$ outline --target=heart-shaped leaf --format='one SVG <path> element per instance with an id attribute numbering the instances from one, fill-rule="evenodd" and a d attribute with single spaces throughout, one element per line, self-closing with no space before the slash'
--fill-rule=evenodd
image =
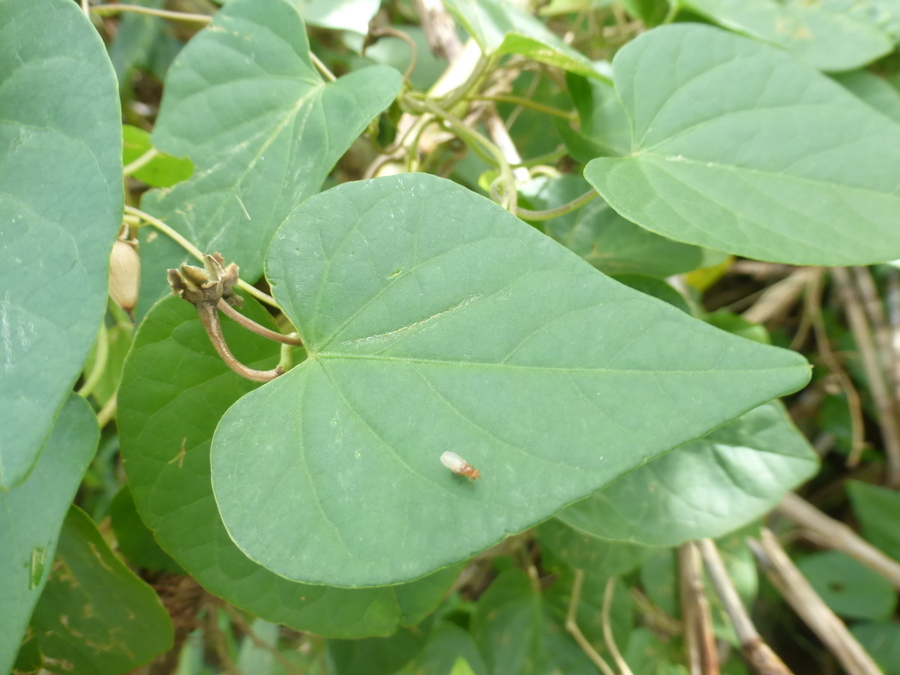
<path id="1" fill-rule="evenodd" d="M 682 0 L 681 5 L 697 12 L 723 26 L 779 45 L 816 68 L 827 71 L 845 71 L 860 67 L 892 51 L 894 39 L 887 28 L 896 29 L 896 17 L 891 17 L 885 2 L 846 2 L 842 0 L 820 0 L 816 2 L 804 0 Z M 889 22 L 893 22 L 892 28 L 884 25 Z"/>
<path id="2" fill-rule="evenodd" d="M 367 589 L 340 589 L 294 583 L 274 574 L 248 559 L 229 539 L 213 500 L 209 469 L 209 446 L 219 417 L 244 394 L 257 386 L 230 371 L 216 354 L 191 305 L 173 296 L 158 303 L 142 321 L 123 372 L 118 401 L 118 423 L 123 461 L 138 512 L 162 548 L 211 593 L 268 620 L 326 636 L 352 638 L 374 635 L 391 635 L 401 624 L 413 624 L 432 611 L 456 576 L 456 569 L 446 570 L 407 585 Z M 239 361 L 260 369 L 272 368 L 279 360 L 279 346 L 226 320 L 222 322 L 227 342 Z M 256 301 L 246 298 L 243 313 L 260 323 L 274 329 L 271 317 Z"/>
<path id="3" fill-rule="evenodd" d="M 639 468 L 593 495 L 561 511 L 557 516 L 565 523 L 581 531 L 603 539 L 662 546 L 675 546 L 692 539 L 718 536 L 742 526 L 764 515 L 780 501 L 784 494 L 816 473 L 818 466 L 817 456 L 806 440 L 794 426 L 779 403 L 769 403 L 753 410 L 727 425 Z"/>
<path id="4" fill-rule="evenodd" d="M 6 0 L 0 3 L 0 154 L 0 402 L 0 489 L 6 490 L 22 481 L 33 467 L 55 417 L 71 389 L 94 342 L 106 305 L 108 260 L 121 220 L 123 202 L 120 109 L 116 80 L 101 38 L 79 8 L 69 0 Z"/>
<path id="5" fill-rule="evenodd" d="M 166 79 L 164 96 L 152 140 L 157 149 L 177 157 L 188 156 L 197 167 L 191 178 L 167 191 L 152 191 L 142 199 L 142 207 L 177 230 L 203 251 L 219 251 L 227 260 L 239 263 L 243 277 L 254 280 L 261 275 L 264 253 L 278 225 L 296 205 L 317 191 L 333 166 L 365 128 L 396 97 L 402 80 L 398 72 L 382 65 L 363 69 L 326 84 L 311 62 L 305 25 L 294 3 L 289 0 L 233 0 L 217 13 L 212 24 L 194 37 L 175 60 Z M 166 293 L 165 269 L 181 263 L 185 254 L 162 237 L 143 242 L 142 306 L 146 308 Z"/>
<path id="6" fill-rule="evenodd" d="M 645 33 L 618 52 L 613 62 L 616 86 L 632 125 L 631 155 L 623 158 L 597 158 L 588 164 L 584 176 L 620 214 L 646 228 L 672 238 L 758 259 L 799 264 L 844 265 L 878 262 L 900 257 L 900 230 L 895 222 L 900 206 L 900 126 L 869 107 L 832 80 L 774 47 L 706 26 L 683 24 L 666 26 Z"/>
<path id="7" fill-rule="evenodd" d="M 7 492 L 0 492 L 0 573 L 0 657 L 0 672 L 9 673 L 15 659 L 20 640 L 52 567 L 58 535 L 72 499 L 97 447 L 99 429 L 89 405 L 72 392 L 62 408 L 49 438 L 35 468 L 23 483 Z"/>
<path id="8" fill-rule="evenodd" d="M 290 372 L 243 397 L 225 414 L 216 431 L 212 452 L 212 480 L 219 509 L 232 538 L 248 556 L 289 579 L 343 586 L 394 583 L 414 578 L 467 557 L 541 520 L 653 457 L 808 381 L 808 365 L 799 355 L 725 334 L 663 303 L 618 284 L 497 205 L 449 181 L 422 173 L 346 184 L 306 201 L 287 220 L 269 250 L 266 274 L 283 309 L 302 335 L 310 357 Z M 452 474 L 439 459 L 450 450 L 482 471 L 479 481 Z"/>
<path id="9" fill-rule="evenodd" d="M 519 54 L 538 61 L 589 77 L 602 77 L 585 56 L 564 42 L 552 32 L 539 20 L 508 0 L 443 0 L 444 4 L 459 20 L 467 31 L 478 43 L 484 53 L 488 55 Z"/>

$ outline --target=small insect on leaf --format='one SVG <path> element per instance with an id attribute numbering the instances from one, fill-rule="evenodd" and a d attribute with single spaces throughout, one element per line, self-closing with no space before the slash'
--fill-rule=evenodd
<path id="1" fill-rule="evenodd" d="M 454 452 L 446 451 L 441 455 L 440 460 L 443 465 L 458 475 L 462 475 L 472 479 L 476 479 L 480 477 L 480 472 L 474 467 L 465 461 L 458 455 Z"/>

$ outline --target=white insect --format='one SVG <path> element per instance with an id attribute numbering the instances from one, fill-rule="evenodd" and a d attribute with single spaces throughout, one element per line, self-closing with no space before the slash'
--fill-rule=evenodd
<path id="1" fill-rule="evenodd" d="M 465 476 L 471 479 L 476 479 L 480 477 L 480 472 L 454 452 L 446 451 L 441 455 L 440 460 L 443 465 L 455 473 L 459 475 Z"/>

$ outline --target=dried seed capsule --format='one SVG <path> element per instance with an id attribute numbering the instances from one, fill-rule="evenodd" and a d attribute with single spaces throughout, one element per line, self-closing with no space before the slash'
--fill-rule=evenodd
<path id="1" fill-rule="evenodd" d="M 476 479 L 480 477 L 480 472 L 454 452 L 446 451 L 441 455 L 440 460 L 443 465 L 458 475 L 462 475 L 472 479 Z"/>
<path id="2" fill-rule="evenodd" d="M 110 262 L 109 293 L 115 303 L 127 312 L 131 312 L 134 308 L 138 299 L 140 276 L 140 258 L 133 242 L 120 239 L 114 243 L 111 255 Z"/>

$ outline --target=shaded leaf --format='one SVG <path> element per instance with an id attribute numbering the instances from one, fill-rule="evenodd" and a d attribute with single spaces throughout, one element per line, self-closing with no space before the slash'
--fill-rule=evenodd
<path id="1" fill-rule="evenodd" d="M 875 621 L 886 621 L 892 616 L 897 606 L 897 594 L 888 580 L 852 558 L 838 551 L 824 551 L 806 556 L 798 562 L 798 568 L 810 583 L 818 595 L 836 614 L 853 619 L 869 619 Z"/>
<path id="2" fill-rule="evenodd" d="M 422 173 L 345 184 L 305 202 L 286 222 L 268 253 L 267 276 L 279 303 L 302 336 L 310 357 L 291 371 L 247 395 L 229 409 L 218 426 L 212 448 L 212 480 L 219 509 L 230 535 L 248 556 L 287 578 L 336 585 L 366 585 L 402 582 L 463 559 L 554 514 L 560 507 L 596 490 L 645 461 L 807 381 L 808 368 L 801 356 L 725 334 L 667 305 L 614 282 L 497 205 L 449 181 Z M 482 472 L 476 482 L 454 474 L 439 462 L 444 451 L 453 451 Z"/>
<path id="3" fill-rule="evenodd" d="M 172 622 L 154 590 L 133 574 L 111 551 L 93 522 L 83 511 L 73 506 L 66 517 L 60 537 L 52 572 L 35 610 L 32 625 L 42 653 L 44 670 L 63 675 L 73 672 L 106 675 L 125 673 L 146 663 L 158 654 L 171 648 L 173 640 Z"/>
<path id="4" fill-rule="evenodd" d="M 487 675 L 488 671 L 471 635 L 466 631 L 451 621 L 442 621 L 430 631 L 427 642 L 416 657 L 401 670 L 398 675 L 478 675 Z"/>
<path id="5" fill-rule="evenodd" d="M 845 71 L 860 67 L 877 59 L 893 50 L 893 37 L 885 28 L 885 23 L 900 17 L 891 17 L 887 10 L 888 2 L 846 2 L 842 0 L 820 0 L 813 2 L 805 0 L 682 0 L 681 5 L 702 14 L 724 27 L 779 45 L 815 68 L 828 71 Z"/>
<path id="6" fill-rule="evenodd" d="M 216 14 L 212 24 L 190 41 L 169 69 L 159 118 L 151 138 L 155 147 L 173 156 L 188 156 L 197 167 L 193 177 L 167 191 L 152 191 L 142 198 L 142 208 L 168 223 L 204 252 L 220 251 L 227 261 L 239 264 L 243 277 L 254 281 L 261 275 L 264 252 L 279 224 L 298 203 L 318 191 L 334 165 L 369 123 L 395 99 L 402 81 L 399 73 L 389 67 L 377 66 L 357 71 L 327 84 L 310 61 L 307 31 L 296 6 L 289 0 L 232 0 Z M 166 293 L 165 270 L 182 262 L 186 254 L 173 252 L 160 239 L 143 239 L 142 312 Z"/>
<path id="7" fill-rule="evenodd" d="M 444 0 L 444 4 L 457 18 L 466 30 L 477 42 L 486 55 L 520 54 L 537 61 L 561 68 L 584 76 L 597 78 L 602 77 L 586 57 L 564 42 L 547 28 L 543 23 L 508 0 Z"/>
<path id="8" fill-rule="evenodd" d="M 617 53 L 614 62 L 616 86 L 632 125 L 631 155 L 623 158 L 597 158 L 587 165 L 584 176 L 620 214 L 648 229 L 675 239 L 759 259 L 800 264 L 844 265 L 877 262 L 900 257 L 900 233 L 895 224 L 900 203 L 900 128 L 830 79 L 776 48 L 706 26 L 682 24 L 661 27 L 641 35 Z"/>
<path id="9" fill-rule="evenodd" d="M 230 371 L 216 354 L 191 305 L 172 296 L 158 303 L 141 324 L 125 367 L 118 402 L 118 423 L 123 461 L 139 514 L 163 549 L 210 592 L 269 621 L 320 634 L 341 637 L 392 634 L 404 621 L 415 622 L 435 606 L 458 572 L 453 568 L 405 586 L 353 590 L 295 584 L 274 574 L 247 558 L 232 542 L 224 528 L 213 497 L 209 471 L 209 448 L 213 432 L 223 412 L 245 393 L 258 386 Z M 228 344 L 239 361 L 256 368 L 271 369 L 279 360 L 279 346 L 223 319 L 223 330 Z M 259 304 L 247 297 L 242 313 L 274 330 L 272 318 Z"/>
<path id="10" fill-rule="evenodd" d="M 178 574 L 184 574 L 182 568 L 160 548 L 149 529 L 144 524 L 137 512 L 129 487 L 125 484 L 113 498 L 109 506 L 110 523 L 115 534 L 119 553 L 134 565 L 152 570 L 167 571 Z"/>
<path id="11" fill-rule="evenodd" d="M 900 123 L 900 91 L 887 81 L 865 70 L 859 70 L 833 76 L 835 80 L 867 104 L 891 119 L 894 123 Z"/>
<path id="12" fill-rule="evenodd" d="M 805 438 L 795 429 L 780 403 L 770 403 L 759 407 L 703 438 L 685 445 L 626 475 L 599 492 L 561 511 L 557 516 L 564 522 L 584 532 L 607 539 L 673 547 L 691 539 L 718 536 L 754 520 L 767 512 L 791 489 L 818 471 L 817 457 Z"/>
<path id="13" fill-rule="evenodd" d="M 543 231 L 603 272 L 609 274 L 637 274 L 656 277 L 666 277 L 690 271 L 698 267 L 702 258 L 701 249 L 653 233 L 623 218 L 599 197 L 572 213 L 543 222 Z M 555 179 L 539 177 L 522 187 L 521 192 L 537 210 L 555 208 L 574 200 L 590 190 L 590 186 L 581 176 L 565 175 Z"/>
<path id="14" fill-rule="evenodd" d="M 609 577 L 625 574 L 639 566 L 642 562 L 658 552 L 658 548 L 621 541 L 614 541 L 597 537 L 574 529 L 555 517 L 538 526 L 536 536 L 543 549 L 549 550 L 574 568 L 585 570 L 602 577 Z"/>
<path id="15" fill-rule="evenodd" d="M 101 38 L 80 9 L 69 0 L 4 0 L 0 8 L 0 160 L 0 360 L 0 490 L 19 484 L 33 467 L 55 417 L 67 397 L 92 346 L 105 311 L 109 255 L 121 221 L 123 202 L 119 97 L 115 77 Z"/>
<path id="16" fill-rule="evenodd" d="M 862 534 L 869 542 L 900 562 L 900 492 L 858 481 L 848 481 L 847 490 L 856 516 L 862 525 Z"/>
<path id="17" fill-rule="evenodd" d="M 900 624 L 889 622 L 887 623 L 857 623 L 851 627 L 851 632 L 854 636 L 884 671 L 885 675 L 900 675 Z"/>
<path id="18" fill-rule="evenodd" d="M 86 401 L 71 393 L 55 421 L 54 427 L 36 466 L 23 483 L 7 492 L 0 492 L 0 576 L 0 673 L 9 672 L 33 609 L 42 591 L 53 561 L 60 528 L 83 475 L 97 447 L 99 432 L 94 415 Z"/>

